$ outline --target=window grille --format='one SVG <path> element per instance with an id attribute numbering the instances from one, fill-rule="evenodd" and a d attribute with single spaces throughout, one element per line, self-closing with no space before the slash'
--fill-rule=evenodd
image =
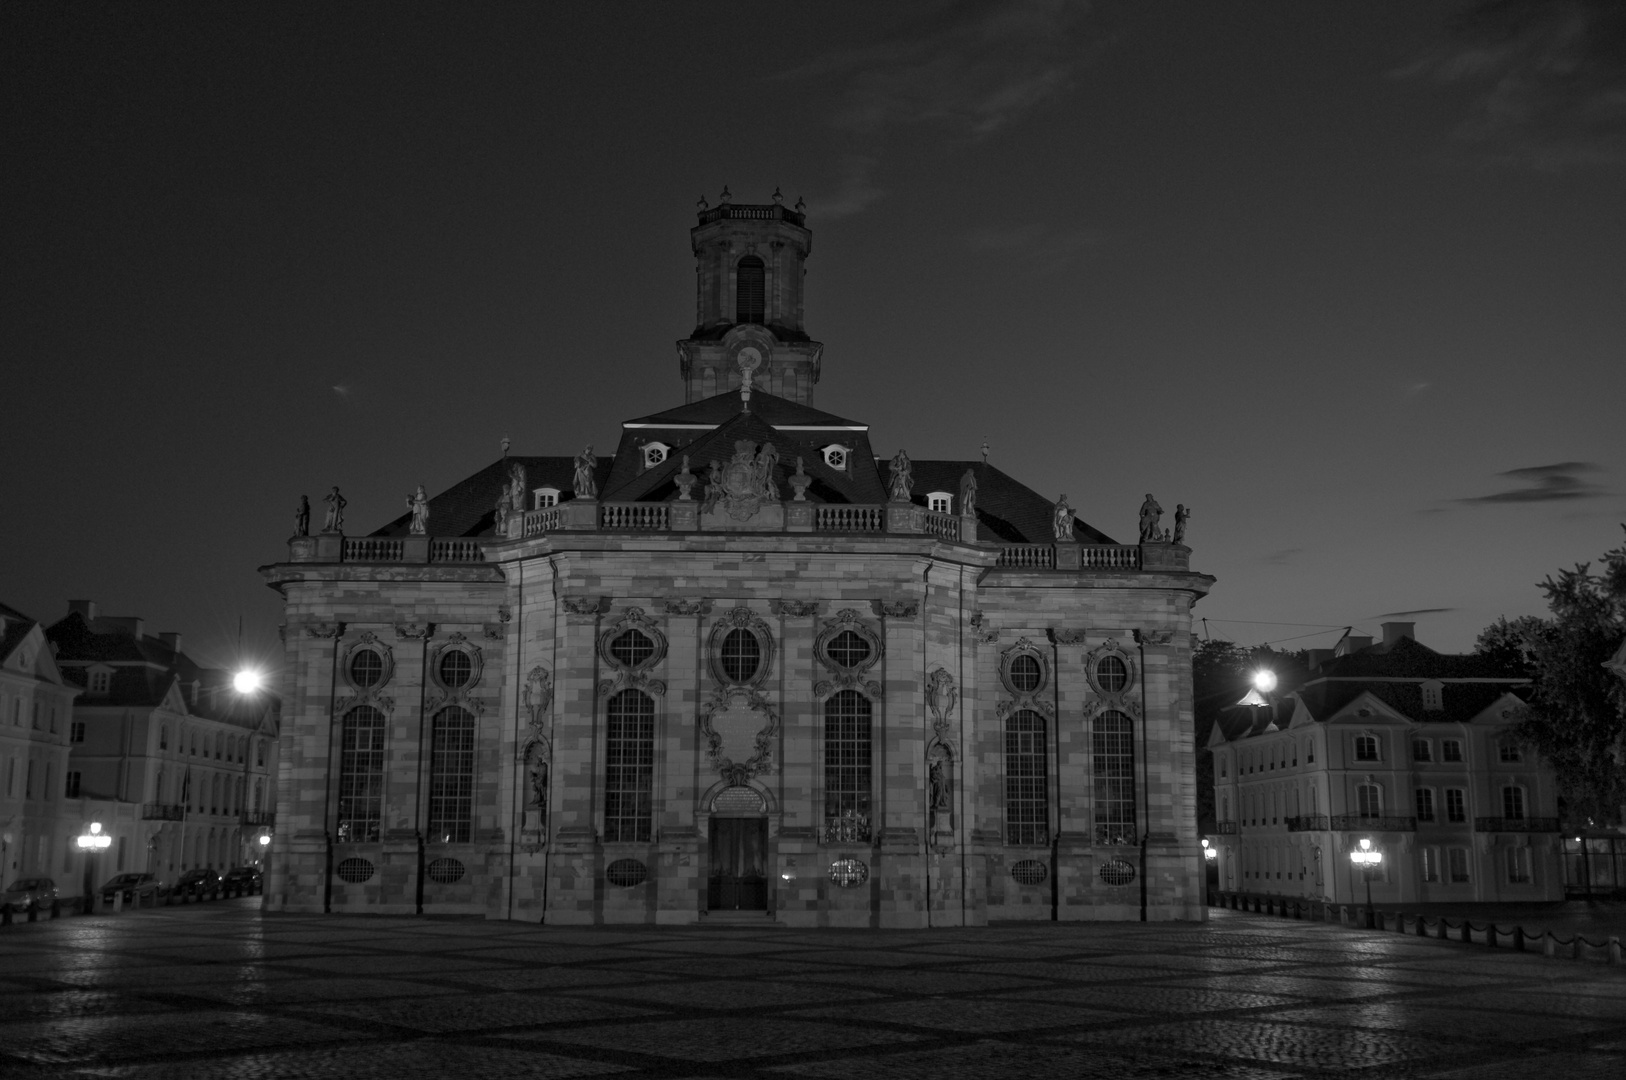
<path id="1" fill-rule="evenodd" d="M 450 707 L 437 713 L 432 721 L 429 815 L 429 835 L 432 842 L 453 843 L 472 843 L 474 777 L 475 773 L 475 720 L 471 713 L 461 707 Z"/>
<path id="2" fill-rule="evenodd" d="M 1095 719 L 1092 736 L 1095 843 L 1100 844 L 1132 844 L 1136 842 L 1135 786 L 1133 752 L 1133 733 L 1130 718 L 1121 712 L 1109 709 Z"/>
<path id="3" fill-rule="evenodd" d="M 1111 886 L 1122 886 L 1130 884 L 1134 880 L 1136 871 L 1133 865 L 1121 859 L 1112 859 L 1103 863 L 1099 868 L 1098 875 L 1105 884 Z"/>
<path id="4" fill-rule="evenodd" d="M 369 706 L 362 706 L 349 711 L 342 722 L 337 833 L 338 842 L 370 842 L 379 840 L 383 792 L 385 724 L 383 714 Z"/>
<path id="5" fill-rule="evenodd" d="M 355 686 L 366 689 L 374 686 L 381 680 L 383 669 L 382 660 L 378 653 L 371 649 L 363 649 L 356 652 L 351 659 L 350 670 L 351 680 Z"/>
<path id="6" fill-rule="evenodd" d="M 1010 868 L 1011 877 L 1021 885 L 1031 887 L 1043 884 L 1048 879 L 1048 869 L 1045 863 L 1034 859 L 1025 859 L 1016 861 Z"/>
<path id="7" fill-rule="evenodd" d="M 1464 758 L 1462 741 L 1454 739 L 1447 739 L 1442 742 L 1442 760 L 1446 762 L 1462 762 Z"/>
<path id="8" fill-rule="evenodd" d="M 81 781 L 81 773 L 77 771 L 71 771 L 66 774 L 65 798 L 79 798 Z"/>
<path id="9" fill-rule="evenodd" d="M 1037 658 L 1030 655 L 1023 654 L 1012 658 L 1009 667 L 1009 677 L 1011 685 L 1020 693 L 1032 693 L 1040 687 L 1043 675 L 1042 668 Z"/>
<path id="10" fill-rule="evenodd" d="M 653 699 L 640 691 L 628 689 L 613 696 L 607 706 L 605 840 L 609 842 L 646 842 L 651 840 L 654 706 Z"/>
<path id="11" fill-rule="evenodd" d="M 472 677 L 472 661 L 468 654 L 462 650 L 453 648 L 442 654 L 439 664 L 439 673 L 442 684 L 451 689 L 457 689 L 466 685 Z"/>
<path id="12" fill-rule="evenodd" d="M 830 697 L 824 705 L 824 766 L 825 840 L 851 842 L 867 841 L 870 836 L 872 743 L 871 736 L 872 703 L 855 690 L 842 690 Z"/>
<path id="13" fill-rule="evenodd" d="M 335 870 L 336 875 L 344 882 L 352 884 L 361 884 L 371 879 L 375 871 L 373 864 L 368 860 L 360 858 L 348 858 L 341 861 L 337 866 Z"/>
<path id="14" fill-rule="evenodd" d="M 1502 788 L 1503 810 L 1503 816 L 1508 819 L 1521 820 L 1525 818 L 1524 792 L 1522 788 L 1517 786 L 1506 786 Z"/>
<path id="15" fill-rule="evenodd" d="M 846 858 L 834 861 L 830 867 L 829 875 L 832 882 L 842 888 L 853 888 L 864 884 L 868 879 L 868 865 L 858 859 Z"/>
<path id="16" fill-rule="evenodd" d="M 1129 677 L 1128 667 L 1121 657 L 1109 655 L 1101 658 L 1096 667 L 1097 683 L 1104 692 L 1117 693 L 1122 691 L 1128 683 Z"/>
<path id="17" fill-rule="evenodd" d="M 1376 784 L 1360 784 L 1357 788 L 1357 797 L 1358 813 L 1360 817 L 1382 817 L 1382 795 L 1381 790 Z"/>
<path id="18" fill-rule="evenodd" d="M 1421 788 L 1415 792 L 1416 816 L 1420 822 L 1431 822 L 1435 820 L 1435 803 L 1433 789 Z"/>
<path id="19" fill-rule="evenodd" d="M 758 256 L 746 256 L 739 261 L 736 268 L 736 323 L 764 323 L 764 281 L 765 269 L 763 261 Z"/>
<path id="20" fill-rule="evenodd" d="M 436 859 L 429 863 L 426 869 L 426 875 L 430 881 L 439 884 L 453 884 L 459 881 L 465 876 L 466 868 L 462 862 L 451 858 L 444 857 Z"/>
<path id="21" fill-rule="evenodd" d="M 1043 845 L 1048 843 L 1048 815 L 1046 729 L 1043 717 L 1033 710 L 1018 710 L 1007 718 L 1005 728 L 1006 818 L 1006 843 L 1014 845 Z M 1030 657 L 1016 657 L 1017 661 L 1030 660 L 1037 670 L 1037 662 Z M 1017 663 L 1013 661 L 1012 671 L 1014 683 Z"/>
<path id="22" fill-rule="evenodd" d="M 606 867 L 605 878 L 608 883 L 617 887 L 633 887 L 644 883 L 648 877 L 647 864 L 634 859 L 619 859 L 612 862 Z"/>
<path id="23" fill-rule="evenodd" d="M 743 683 L 749 681 L 756 673 L 762 658 L 761 646 L 754 634 L 744 628 L 736 628 L 726 635 L 721 645 L 720 660 L 724 675 L 730 683 Z"/>
<path id="24" fill-rule="evenodd" d="M 646 634 L 634 629 L 630 629 L 616 637 L 610 642 L 609 652 L 614 659 L 630 668 L 634 668 L 648 660 L 654 654 L 655 644 Z"/>
<path id="25" fill-rule="evenodd" d="M 831 662 L 840 668 L 849 669 L 854 668 L 868 659 L 871 653 L 870 645 L 855 631 L 846 630 L 835 636 L 828 645 L 826 651 Z"/>
<path id="26" fill-rule="evenodd" d="M 1465 793 L 1463 789 L 1449 788 L 1445 791 L 1446 799 L 1447 822 L 1460 823 L 1466 821 L 1466 814 Z"/>
<path id="27" fill-rule="evenodd" d="M 1360 761 L 1379 761 L 1378 742 L 1376 736 L 1362 735 L 1355 738 L 1355 760 Z"/>

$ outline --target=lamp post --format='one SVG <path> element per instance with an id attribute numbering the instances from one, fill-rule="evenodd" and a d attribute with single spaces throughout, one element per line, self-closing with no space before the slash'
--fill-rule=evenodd
<path id="1" fill-rule="evenodd" d="M 1380 851 L 1373 849 L 1371 839 L 1364 837 L 1359 840 L 1359 847 L 1350 853 L 1351 864 L 1361 869 L 1365 883 L 1366 893 L 1366 925 L 1368 929 L 1375 929 L 1375 918 L 1371 895 L 1371 875 L 1382 862 L 1383 856 Z"/>
<path id="2" fill-rule="evenodd" d="M 101 822 L 92 822 L 88 824 L 87 831 L 76 838 L 76 845 L 85 854 L 84 881 L 84 901 L 81 913 L 89 915 L 92 910 L 94 895 L 93 868 L 94 856 L 111 846 L 112 838 L 103 832 Z"/>

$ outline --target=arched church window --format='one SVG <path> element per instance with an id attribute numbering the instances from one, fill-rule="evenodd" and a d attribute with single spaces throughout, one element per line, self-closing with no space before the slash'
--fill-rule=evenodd
<path id="1" fill-rule="evenodd" d="M 1122 712 L 1108 709 L 1095 718 L 1092 736 L 1095 831 L 1097 844 L 1134 844 L 1136 840 L 1135 788 L 1133 753 L 1133 733 L 1130 718 Z"/>
<path id="2" fill-rule="evenodd" d="M 610 698 L 606 709 L 606 731 L 605 842 L 647 842 L 651 839 L 654 703 L 652 698 L 638 690 L 627 689 Z"/>
<path id="3" fill-rule="evenodd" d="M 429 814 L 429 835 L 431 842 L 467 843 L 472 841 L 473 793 L 475 766 L 475 722 L 472 714 L 461 707 L 450 707 L 435 714 L 432 725 Z"/>
<path id="4" fill-rule="evenodd" d="M 379 840 L 383 789 L 385 720 L 381 712 L 369 706 L 361 706 L 346 713 L 342 723 L 341 738 L 337 836 L 339 842 L 369 842 Z"/>
<path id="5" fill-rule="evenodd" d="M 1012 845 L 1037 846 L 1049 843 L 1048 814 L 1046 728 L 1044 717 L 1034 710 L 1022 709 L 1009 714 L 1005 724 L 1006 842 Z"/>
<path id="6" fill-rule="evenodd" d="M 736 265 L 736 323 L 764 323 L 765 307 L 764 288 L 765 268 L 762 259 L 752 254 L 741 259 Z"/>
<path id="7" fill-rule="evenodd" d="M 824 704 L 824 839 L 829 842 L 861 842 L 870 839 L 872 743 L 871 738 L 872 703 L 863 695 L 851 689 L 837 691 Z"/>

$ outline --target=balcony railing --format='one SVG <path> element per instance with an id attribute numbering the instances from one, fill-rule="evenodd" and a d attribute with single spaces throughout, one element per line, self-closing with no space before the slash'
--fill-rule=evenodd
<path id="1" fill-rule="evenodd" d="M 1002 548 L 996 565 L 1001 568 L 1052 569 L 1055 565 L 1055 547 L 1051 544 L 1021 544 L 1019 545 L 1006 545 Z"/>
<path id="2" fill-rule="evenodd" d="M 1336 815 L 1331 818 L 1331 829 L 1343 831 L 1416 831 L 1416 817 L 1404 816 L 1382 816 Z"/>
<path id="3" fill-rule="evenodd" d="M 143 804 L 142 813 L 142 819 L 147 820 L 180 821 L 184 819 L 186 809 L 184 805 L 153 803 Z"/>
<path id="4" fill-rule="evenodd" d="M 944 539 L 959 541 L 960 537 L 960 518 L 950 514 L 927 509 L 919 511 L 919 526 L 924 533 Z"/>
<path id="5" fill-rule="evenodd" d="M 344 539 L 342 559 L 345 562 L 404 562 L 405 548 L 404 541 L 400 538 L 361 537 Z"/>
<path id="6" fill-rule="evenodd" d="M 442 539 L 438 538 L 431 541 L 430 556 L 432 562 L 442 563 L 484 562 L 484 554 L 480 541 L 473 539 Z"/>
<path id="7" fill-rule="evenodd" d="M 275 811 L 243 811 L 240 818 L 241 824 L 245 826 L 275 826 Z"/>
<path id="8" fill-rule="evenodd" d="M 1560 819 L 1527 817 L 1519 818 L 1497 817 L 1479 817 L 1474 819 L 1475 832 L 1531 833 L 1556 833 L 1560 831 Z"/>
<path id="9" fill-rule="evenodd" d="M 815 513 L 815 529 L 820 532 L 882 532 L 885 528 L 885 508 L 877 504 L 818 504 Z"/>
<path id="10" fill-rule="evenodd" d="M 1301 815 L 1284 818 L 1288 832 L 1323 831 L 1329 829 L 1329 819 L 1327 815 Z"/>
<path id="11" fill-rule="evenodd" d="M 605 503 L 600 506 L 601 528 L 608 530 L 646 530 L 663 531 L 668 528 L 668 503 Z"/>
<path id="12" fill-rule="evenodd" d="M 1237 826 L 1237 822 L 1232 819 L 1227 821 L 1219 821 L 1216 825 L 1216 832 L 1221 835 L 1235 835 L 1238 831 Z"/>
<path id="13" fill-rule="evenodd" d="M 563 509 L 558 505 L 536 509 L 526 512 L 523 519 L 523 537 L 527 538 L 559 530 L 563 521 Z"/>
<path id="14" fill-rule="evenodd" d="M 1139 545 L 1080 545 L 1081 567 L 1088 569 L 1139 569 L 1141 562 Z"/>

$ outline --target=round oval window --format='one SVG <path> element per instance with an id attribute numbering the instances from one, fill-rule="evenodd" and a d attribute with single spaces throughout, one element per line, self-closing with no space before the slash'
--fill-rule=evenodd
<path id="1" fill-rule="evenodd" d="M 1010 871 L 1012 878 L 1020 884 L 1026 886 L 1036 886 L 1046 882 L 1048 875 L 1048 868 L 1043 862 L 1033 859 L 1023 859 L 1013 864 Z"/>
<path id="2" fill-rule="evenodd" d="M 432 881 L 439 884 L 452 884 L 462 879 L 465 873 L 465 866 L 458 860 L 450 858 L 439 858 L 432 861 L 426 869 L 426 876 Z"/>
<path id="3" fill-rule="evenodd" d="M 606 867 L 605 878 L 609 884 L 619 887 L 632 887 L 644 883 L 648 876 L 647 866 L 641 861 L 634 859 L 619 859 L 612 862 Z"/>
<path id="4" fill-rule="evenodd" d="M 1029 693 L 1038 689 L 1042 679 L 1042 668 L 1037 658 L 1027 655 L 1019 655 L 1011 661 L 1009 669 L 1010 682 L 1015 689 L 1023 693 Z"/>
<path id="5" fill-rule="evenodd" d="M 1122 886 L 1130 884 L 1135 878 L 1135 868 L 1129 863 L 1120 859 L 1111 859 L 1101 865 L 1099 875 L 1103 882 L 1110 886 Z"/>
<path id="6" fill-rule="evenodd" d="M 342 860 L 336 868 L 335 873 L 342 881 L 352 884 L 364 883 L 373 877 L 375 869 L 372 863 L 365 859 L 353 857 Z"/>
<path id="7" fill-rule="evenodd" d="M 461 688 L 469 682 L 472 676 L 472 661 L 467 653 L 459 649 L 452 649 L 443 654 L 439 663 L 439 674 L 441 683 L 451 689 Z"/>
<path id="8" fill-rule="evenodd" d="M 1096 666 L 1096 678 L 1101 689 L 1106 692 L 1115 693 L 1122 691 L 1128 683 L 1129 677 L 1128 666 L 1122 658 L 1109 655 L 1101 659 Z"/>
<path id="9" fill-rule="evenodd" d="M 646 661 L 653 655 L 655 648 L 654 642 L 645 634 L 635 629 L 629 629 L 612 640 L 609 649 L 611 656 L 619 662 L 629 667 L 636 667 Z"/>
<path id="10" fill-rule="evenodd" d="M 744 628 L 736 628 L 726 635 L 721 645 L 720 658 L 722 669 L 727 680 L 733 683 L 743 683 L 749 681 L 756 673 L 761 661 L 761 646 L 754 634 Z"/>
<path id="11" fill-rule="evenodd" d="M 383 667 L 382 659 L 377 652 L 371 649 L 362 649 L 353 655 L 350 665 L 351 680 L 359 688 L 370 688 L 376 685 L 382 677 Z"/>
<path id="12" fill-rule="evenodd" d="M 834 861 L 830 868 L 830 878 L 833 883 L 842 888 L 852 888 L 864 884 L 868 877 L 868 866 L 859 859 L 846 858 Z"/>

